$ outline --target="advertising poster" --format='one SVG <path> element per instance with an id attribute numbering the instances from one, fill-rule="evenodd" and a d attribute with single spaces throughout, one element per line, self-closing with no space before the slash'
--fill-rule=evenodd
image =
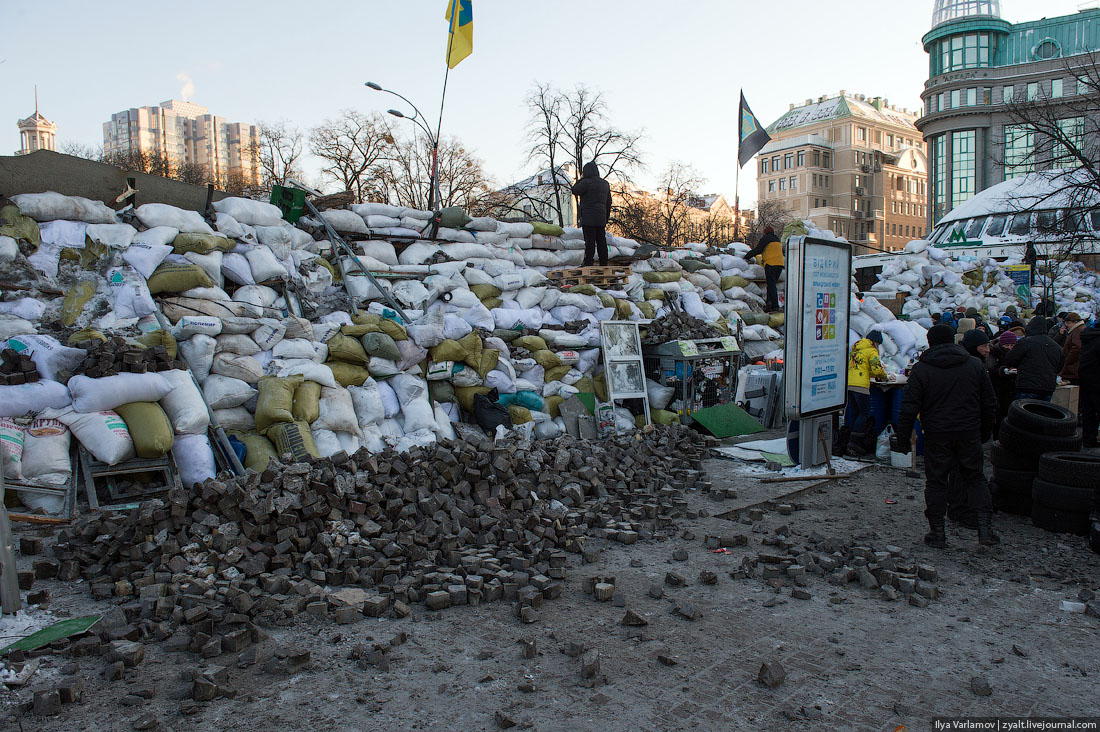
<path id="1" fill-rule="evenodd" d="M 803 243 L 801 276 L 799 280 L 799 296 L 801 318 L 799 358 L 799 414 L 804 417 L 836 411 L 844 407 L 846 400 L 851 264 L 851 250 L 847 244 L 806 238 Z"/>
<path id="2" fill-rule="evenodd" d="M 1015 283 L 1015 294 L 1019 301 L 1027 306 L 1031 305 L 1031 294 L 1030 290 L 1031 278 L 1031 265 L 1025 264 L 1019 264 L 1015 265 L 1005 265 L 1003 268 L 1008 277 Z"/>

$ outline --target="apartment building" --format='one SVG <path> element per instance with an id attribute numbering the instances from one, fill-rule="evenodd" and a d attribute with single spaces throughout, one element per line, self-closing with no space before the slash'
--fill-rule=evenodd
<path id="1" fill-rule="evenodd" d="M 812 221 L 819 228 L 828 229 L 852 242 L 857 253 L 899 249 L 926 231 L 925 218 L 927 171 L 924 142 L 914 123 L 916 116 L 908 110 L 896 108 L 880 97 L 868 98 L 861 94 L 850 95 L 842 90 L 838 96 L 807 99 L 803 105 L 791 105 L 789 111 L 767 128 L 772 139 L 756 157 L 759 201 L 778 201 L 795 216 Z"/>
<path id="2" fill-rule="evenodd" d="M 261 173 L 258 156 L 259 128 L 254 125 L 233 122 L 209 113 L 208 108 L 186 101 L 168 100 L 157 106 L 134 108 L 114 114 L 103 126 L 104 150 L 107 155 L 122 155 L 138 152 L 162 157 L 173 170 L 187 165 L 200 167 L 210 179 L 224 185 L 232 180 L 243 186 L 259 186 Z"/>

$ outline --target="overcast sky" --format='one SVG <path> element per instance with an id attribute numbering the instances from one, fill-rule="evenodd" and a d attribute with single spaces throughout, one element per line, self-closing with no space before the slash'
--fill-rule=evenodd
<path id="1" fill-rule="evenodd" d="M 616 126 L 644 132 L 643 152 L 648 167 L 636 177 L 647 186 L 672 159 L 692 163 L 707 180 L 706 190 L 734 198 L 737 106 L 741 88 L 759 119 L 769 125 L 793 103 L 842 90 L 887 98 L 898 107 L 918 108 L 928 62 L 919 40 L 930 25 L 933 0 L 771 0 L 684 0 L 674 3 L 651 0 L 474 0 L 474 53 L 451 72 L 443 124 L 444 134 L 457 136 L 482 159 L 495 182 L 508 184 L 533 172 L 524 163 L 525 98 L 535 81 L 569 88 L 581 82 L 603 93 Z M 59 125 L 59 146 L 70 141 L 93 146 L 102 145 L 102 124 L 112 113 L 184 96 L 235 122 L 287 120 L 305 129 L 346 108 L 382 112 L 399 101 L 363 87 L 368 79 L 406 95 L 434 122 L 445 69 L 446 0 L 360 0 L 356 2 L 227 1 L 153 2 L 117 7 L 81 0 L 28 3 L 0 0 L 0 26 L 6 29 L 0 57 L 4 93 L 0 97 L 0 154 L 9 154 L 20 147 L 16 122 L 33 112 L 34 85 L 38 84 L 40 112 Z M 1003 17 L 1014 22 L 1075 12 L 1081 0 L 1002 0 Z M 755 172 L 747 165 L 741 184 L 743 205 L 755 200 Z"/>

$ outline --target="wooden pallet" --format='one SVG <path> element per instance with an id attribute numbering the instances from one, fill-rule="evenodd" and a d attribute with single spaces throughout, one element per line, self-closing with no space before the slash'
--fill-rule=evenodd
<path id="1" fill-rule="evenodd" d="M 547 271 L 547 276 L 552 283 L 560 286 L 569 287 L 586 284 L 603 287 L 623 286 L 631 273 L 631 268 L 627 266 L 610 265 L 560 269 Z"/>

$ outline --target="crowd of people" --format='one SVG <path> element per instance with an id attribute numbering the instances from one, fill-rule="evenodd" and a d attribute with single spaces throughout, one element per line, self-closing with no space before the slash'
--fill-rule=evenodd
<path id="1" fill-rule="evenodd" d="M 911 452 L 913 431 L 918 419 L 923 435 L 926 491 L 927 544 L 940 549 L 946 545 L 945 523 L 951 507 L 965 506 L 967 518 L 963 523 L 977 529 L 979 542 L 990 545 L 1001 541 L 992 528 L 992 505 L 984 468 L 983 444 L 995 438 L 1013 400 L 1021 399 L 1051 400 L 1060 381 L 1078 386 L 1078 412 L 1085 449 L 1098 446 L 1097 435 L 1100 424 L 1100 326 L 1094 321 L 1087 322 L 1076 312 L 1063 312 L 1052 318 L 1038 313 L 1025 323 L 1013 307 L 994 326 L 986 322 L 975 308 L 961 308 L 937 315 L 928 334 L 929 347 L 909 371 L 891 449 L 904 453 Z M 849 398 L 843 426 L 837 430 L 833 451 L 858 458 L 873 450 L 879 432 L 886 425 L 877 425 L 870 411 L 870 390 L 874 382 L 891 380 L 879 361 L 880 334 L 873 332 L 853 345 L 849 355 Z"/>

